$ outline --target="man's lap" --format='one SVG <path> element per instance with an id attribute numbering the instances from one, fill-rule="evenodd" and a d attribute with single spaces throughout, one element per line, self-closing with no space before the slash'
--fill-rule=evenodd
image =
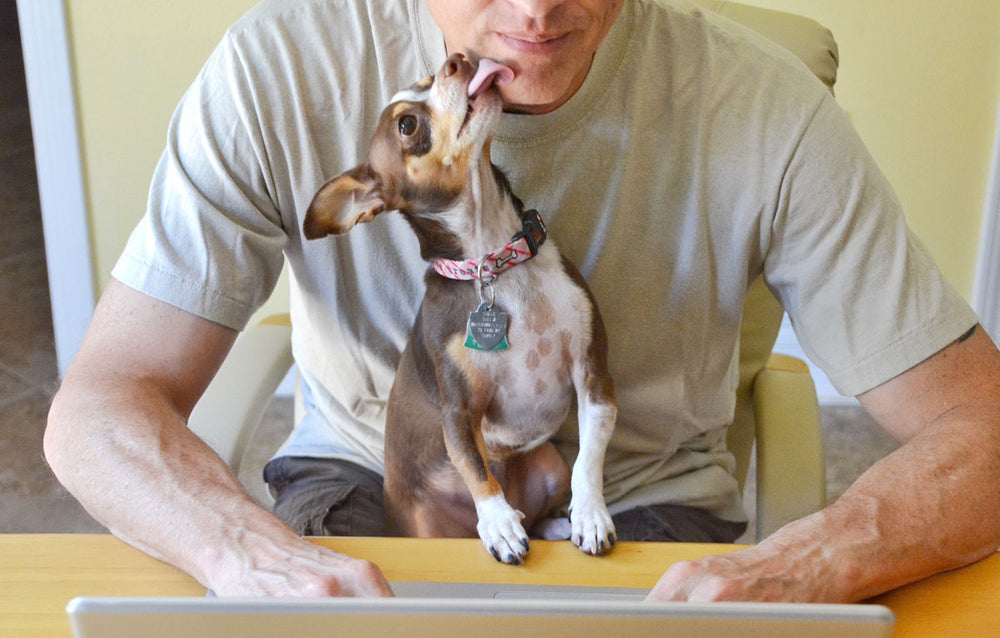
<path id="1" fill-rule="evenodd" d="M 263 475 L 275 497 L 274 513 L 300 534 L 318 536 L 386 536 L 386 526 L 383 510 L 382 477 L 376 473 L 346 460 L 300 457 L 280 457 L 267 464 Z M 638 507 L 617 514 L 613 517 L 619 541 L 707 542 L 722 543 L 732 542 L 745 532 L 746 524 L 726 521 L 700 509 L 676 505 L 663 504 Z"/>
<path id="2" fill-rule="evenodd" d="M 274 513 L 299 533 L 306 536 L 386 536 L 386 528 L 383 510 L 382 477 L 368 469 L 344 460 L 286 456 L 274 459 L 265 466 L 264 477 L 275 497 Z"/>

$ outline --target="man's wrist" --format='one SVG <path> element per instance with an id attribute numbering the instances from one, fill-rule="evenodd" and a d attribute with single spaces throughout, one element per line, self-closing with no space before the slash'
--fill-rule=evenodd
<path id="1" fill-rule="evenodd" d="M 205 585 L 221 594 L 231 586 L 237 586 L 252 578 L 251 574 L 287 559 L 291 555 L 302 551 L 308 542 L 268 511 L 252 504 L 254 510 L 234 523 L 222 526 L 222 531 L 216 534 L 206 542 L 193 543 L 198 548 L 191 556 L 191 563 L 185 569 Z"/>

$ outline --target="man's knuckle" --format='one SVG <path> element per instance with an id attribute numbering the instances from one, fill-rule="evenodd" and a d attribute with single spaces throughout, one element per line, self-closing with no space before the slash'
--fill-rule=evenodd
<path id="1" fill-rule="evenodd" d="M 696 563 L 688 561 L 684 561 L 673 564 L 668 571 L 671 576 L 678 579 L 688 579 L 698 574 L 700 569 Z"/>
<path id="2" fill-rule="evenodd" d="M 740 589 L 739 583 L 729 578 L 717 576 L 713 576 L 705 580 L 699 590 L 700 597 L 710 601 L 728 600 L 737 595 Z"/>
<path id="3" fill-rule="evenodd" d="M 379 571 L 378 567 L 371 561 L 359 559 L 351 562 L 351 568 L 356 575 L 364 577 L 368 576 L 372 576 L 378 573 Z"/>

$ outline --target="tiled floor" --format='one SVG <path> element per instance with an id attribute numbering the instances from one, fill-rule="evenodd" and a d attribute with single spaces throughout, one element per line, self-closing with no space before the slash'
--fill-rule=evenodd
<path id="1" fill-rule="evenodd" d="M 58 382 L 53 342 L 44 251 L 27 106 L 13 1 L 0 0 L 0 533 L 21 532 L 75 532 L 102 531 L 101 527 L 59 486 L 45 464 L 41 453 L 41 442 L 47 409 Z M 828 488 L 832 500 L 869 465 L 894 447 L 892 441 L 876 429 L 858 407 L 823 408 L 827 455 Z M 278 399 L 270 406 L 261 440 L 276 445 L 291 419 L 290 399 Z"/>

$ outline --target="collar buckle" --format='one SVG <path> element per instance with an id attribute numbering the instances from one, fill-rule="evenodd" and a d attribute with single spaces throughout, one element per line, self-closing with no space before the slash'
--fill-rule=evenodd
<path id="1" fill-rule="evenodd" d="M 522 220 L 522 231 L 514 235 L 512 239 L 512 244 L 524 238 L 532 257 L 536 256 L 540 247 L 545 241 L 547 237 L 547 229 L 539 214 L 535 209 L 525 211 Z"/>

